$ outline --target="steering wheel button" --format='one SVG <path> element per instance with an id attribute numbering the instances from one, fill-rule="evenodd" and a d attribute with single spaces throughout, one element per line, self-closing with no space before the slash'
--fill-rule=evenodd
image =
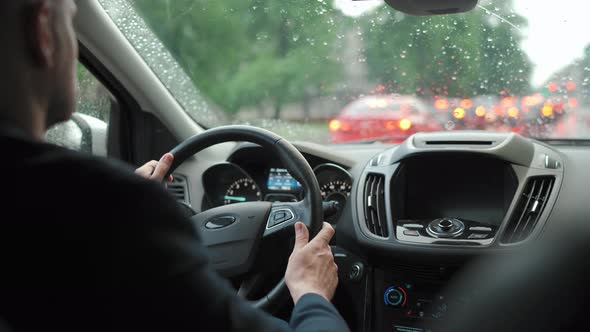
<path id="1" fill-rule="evenodd" d="M 279 222 L 287 217 L 287 213 L 283 210 L 279 211 L 277 211 L 274 215 L 273 220 L 275 221 L 279 221 Z"/>
<path id="2" fill-rule="evenodd" d="M 279 210 L 275 210 L 270 214 L 268 223 L 267 228 L 270 228 L 280 224 L 291 220 L 294 219 L 294 214 L 288 209 L 283 209 Z"/>

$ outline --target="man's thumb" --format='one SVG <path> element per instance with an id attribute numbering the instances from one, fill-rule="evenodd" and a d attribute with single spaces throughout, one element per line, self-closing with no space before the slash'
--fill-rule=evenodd
<path id="1" fill-rule="evenodd" d="M 299 249 L 303 247 L 308 243 L 309 239 L 309 232 L 306 226 L 301 222 L 297 222 L 296 224 L 295 222 L 295 236 L 296 234 L 295 243 L 295 249 Z"/>

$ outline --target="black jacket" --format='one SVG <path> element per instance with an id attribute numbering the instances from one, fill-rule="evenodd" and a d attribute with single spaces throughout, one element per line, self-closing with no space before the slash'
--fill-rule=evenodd
<path id="1" fill-rule="evenodd" d="M 85 155 L 44 143 L 6 134 L 0 135 L 1 171 L 3 178 L 0 221 L 0 321 L 15 331 L 154 331 L 346 331 L 347 326 L 332 304 L 316 294 L 307 294 L 296 304 L 289 324 L 254 308 L 236 296 L 232 286 L 209 269 L 205 250 L 189 220 L 182 215 L 175 202 L 158 183 L 137 177 L 127 165 Z"/>

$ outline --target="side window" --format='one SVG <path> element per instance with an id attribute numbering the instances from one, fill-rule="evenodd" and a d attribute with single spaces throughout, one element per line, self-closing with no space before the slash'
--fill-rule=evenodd
<path id="1" fill-rule="evenodd" d="M 114 98 L 104 86 L 82 64 L 78 63 L 77 68 L 77 97 L 76 110 L 71 119 L 63 123 L 58 124 L 49 129 L 46 134 L 47 141 L 68 148 L 87 153 L 103 156 L 107 156 L 107 136 L 111 109 Z"/>

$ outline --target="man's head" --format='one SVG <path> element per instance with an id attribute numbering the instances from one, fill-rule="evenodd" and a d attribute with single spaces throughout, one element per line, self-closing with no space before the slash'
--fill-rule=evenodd
<path id="1" fill-rule="evenodd" d="M 75 109 L 75 74 L 78 49 L 73 23 L 76 7 L 74 0 L 0 0 L 0 43 L 1 47 L 0 55 L 0 125 L 20 127 L 36 137 L 40 137 L 48 127 L 58 122 L 67 120 Z"/>

